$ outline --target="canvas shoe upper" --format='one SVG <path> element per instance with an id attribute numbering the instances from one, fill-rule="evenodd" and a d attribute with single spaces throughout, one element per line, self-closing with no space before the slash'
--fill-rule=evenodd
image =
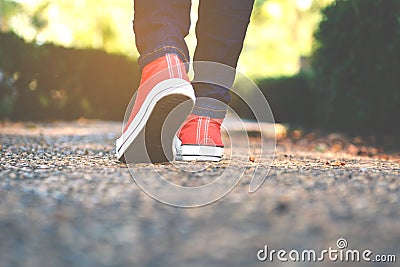
<path id="1" fill-rule="evenodd" d="M 116 150 L 117 158 L 125 161 L 129 163 L 150 162 L 163 162 L 173 160 L 174 154 L 172 142 L 176 132 L 190 113 L 193 107 L 195 99 L 194 92 L 186 72 L 185 67 L 176 54 L 167 54 L 150 63 L 143 68 L 141 81 L 139 86 L 134 104 L 127 121 L 124 126 L 121 137 L 116 140 Z"/>
<path id="2" fill-rule="evenodd" d="M 223 145 L 221 137 L 221 125 L 224 119 L 216 119 L 204 116 L 190 115 L 178 133 L 176 143 L 177 155 L 177 159 L 188 161 L 196 160 L 201 161 L 220 161 L 223 155 Z"/>

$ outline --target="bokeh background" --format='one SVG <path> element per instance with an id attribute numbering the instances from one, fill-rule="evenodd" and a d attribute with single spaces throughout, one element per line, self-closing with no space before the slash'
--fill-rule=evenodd
<path id="1" fill-rule="evenodd" d="M 400 96 L 400 0 L 256 0 L 255 6 L 244 47 L 237 69 L 254 80 L 267 98 L 277 121 L 296 127 L 362 134 L 400 134 Z M 108 120 L 122 120 L 127 105 L 137 86 L 140 76 L 136 62 L 138 54 L 135 48 L 132 27 L 133 1 L 129 0 L 0 0 L 0 120 L 73 120 L 81 117 Z M 194 30 L 198 0 L 193 0 L 192 13 L 192 27 L 187 41 L 192 55 L 196 44 Z M 242 114 L 248 118 L 252 114 Z"/>

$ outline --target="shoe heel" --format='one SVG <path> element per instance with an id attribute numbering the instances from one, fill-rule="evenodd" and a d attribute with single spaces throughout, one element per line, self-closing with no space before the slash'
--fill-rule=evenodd
<path id="1" fill-rule="evenodd" d="M 173 140 L 180 127 L 190 113 L 193 107 L 193 100 L 186 96 L 179 94 L 172 94 L 161 99 L 157 104 L 149 119 L 149 120 L 145 128 L 145 139 L 148 155 L 153 163 L 174 161 Z"/>

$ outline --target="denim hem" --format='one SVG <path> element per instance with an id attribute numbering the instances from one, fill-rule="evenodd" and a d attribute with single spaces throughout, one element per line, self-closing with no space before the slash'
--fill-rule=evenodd
<path id="1" fill-rule="evenodd" d="M 224 103 L 216 99 L 212 98 L 209 98 L 201 97 L 196 99 L 196 103 L 192 111 L 192 115 L 193 114 L 201 116 L 205 116 L 217 119 L 224 119 L 227 111 L 227 104 Z"/>
<path id="2" fill-rule="evenodd" d="M 220 110 L 204 109 L 200 107 L 195 106 L 192 111 L 192 114 L 200 116 L 208 117 L 216 119 L 224 119 L 227 111 L 225 110 Z"/>
<path id="3" fill-rule="evenodd" d="M 159 48 L 147 53 L 140 56 L 138 60 L 138 63 L 141 71 L 147 64 L 169 53 L 175 53 L 185 65 L 186 71 L 187 73 L 189 70 L 189 63 L 188 65 L 189 60 L 185 55 L 177 46 L 171 45 L 164 45 Z"/>

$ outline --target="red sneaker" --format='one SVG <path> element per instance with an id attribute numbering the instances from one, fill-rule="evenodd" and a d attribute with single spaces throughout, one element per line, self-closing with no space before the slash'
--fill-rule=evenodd
<path id="1" fill-rule="evenodd" d="M 193 161 L 193 160 L 202 161 L 220 161 L 223 155 L 223 148 L 224 146 L 221 139 L 221 134 L 220 130 L 223 119 L 213 119 L 213 118 L 195 115 L 190 115 L 178 133 L 175 146 L 177 151 L 176 160 Z"/>
<path id="2" fill-rule="evenodd" d="M 168 54 L 155 60 L 144 67 L 140 84 L 137 93 L 136 99 L 128 120 L 124 126 L 122 135 L 116 142 L 116 152 L 118 159 L 129 163 L 164 162 L 173 160 L 174 154 L 172 142 L 177 131 L 190 113 L 193 107 L 195 99 L 194 91 L 190 83 L 184 66 L 176 54 Z"/>

